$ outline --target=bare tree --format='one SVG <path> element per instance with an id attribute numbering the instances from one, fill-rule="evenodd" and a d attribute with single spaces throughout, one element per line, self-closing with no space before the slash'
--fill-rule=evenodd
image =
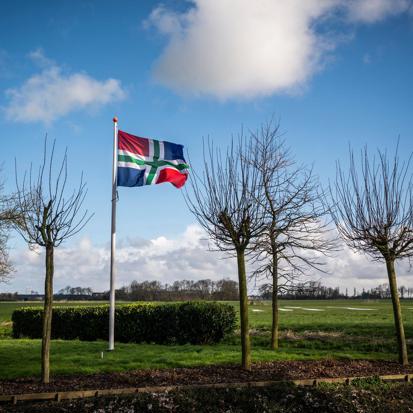
<path id="1" fill-rule="evenodd" d="M 68 194 L 66 189 L 67 181 L 67 150 L 59 167 L 55 168 L 54 163 L 54 155 L 55 143 L 54 141 L 49 155 L 47 148 L 47 140 L 45 138 L 43 160 L 36 177 L 33 176 L 32 167 L 25 174 L 23 180 L 19 182 L 16 165 L 17 206 L 22 219 L 21 224 L 16 228 L 30 247 L 40 246 L 45 248 L 45 291 L 42 338 L 42 381 L 48 384 L 50 375 L 50 365 L 49 361 L 52 315 L 54 262 L 54 248 L 59 246 L 64 241 L 76 234 L 84 227 L 91 217 L 87 210 L 81 213 L 82 205 L 86 195 L 86 185 L 83 181 L 83 174 L 81 177 L 79 186 Z"/>
<path id="2" fill-rule="evenodd" d="M 249 332 L 247 282 L 245 260 L 247 249 L 252 240 L 259 235 L 261 228 L 260 210 L 256 200 L 258 177 L 256 170 L 252 168 L 245 140 L 241 132 L 236 144 L 233 142 L 223 157 L 219 151 L 214 149 L 213 144 L 209 141 L 207 151 L 204 147 L 204 170 L 201 176 L 194 171 L 190 180 L 192 192 L 191 196 L 186 195 L 187 204 L 199 223 L 208 233 L 218 250 L 227 252 L 237 258 L 240 310 L 242 357 L 242 368 L 249 370 L 251 366 L 250 343 Z"/>
<path id="3" fill-rule="evenodd" d="M 278 296 L 283 290 L 290 289 L 299 276 L 309 269 L 321 270 L 324 263 L 323 257 L 330 251 L 334 249 L 334 241 L 329 236 L 328 224 L 323 218 L 328 213 L 320 201 L 319 185 L 311 169 L 296 164 L 279 133 L 279 126 L 273 120 L 262 125 L 258 131 L 252 133 L 251 146 L 250 150 L 252 163 L 259 176 L 260 194 L 257 201 L 260 205 L 265 222 L 265 230 L 254 242 L 254 249 L 253 260 L 259 265 L 252 276 L 257 278 L 264 277 L 269 279 L 272 292 L 272 311 L 271 346 L 274 350 L 278 348 L 279 328 L 279 309 Z"/>
<path id="4" fill-rule="evenodd" d="M 371 160 L 366 146 L 361 153 L 359 163 L 356 162 L 353 152 L 350 148 L 350 161 L 348 173 L 344 172 L 340 164 L 337 164 L 336 178 L 333 186 L 330 190 L 332 201 L 332 216 L 343 239 L 349 247 L 356 251 L 360 251 L 366 254 L 376 261 L 385 262 L 390 286 L 396 333 L 398 344 L 399 361 L 404 365 L 408 365 L 408 357 L 401 309 L 398 292 L 395 265 L 395 261 L 413 257 L 413 186 L 411 170 L 411 162 L 412 154 L 406 162 L 400 162 L 396 148 L 395 156 L 389 158 L 387 152 L 378 150 L 378 155 Z"/>
<path id="5" fill-rule="evenodd" d="M 20 217 L 16 208 L 14 195 L 3 195 L 4 183 L 0 180 L 0 282 L 4 282 L 8 280 L 13 271 L 13 267 L 9 259 L 7 243 L 9 235 L 9 232 L 13 225 L 18 225 L 21 221 Z"/>
<path id="6" fill-rule="evenodd" d="M 10 275 L 12 271 L 12 266 L 9 260 L 8 250 L 7 245 L 9 228 L 11 223 L 9 218 L 9 214 L 7 205 L 8 201 L 6 197 L 0 194 L 0 281 L 6 281 Z M 3 186 L 0 182 L 0 192 Z"/>

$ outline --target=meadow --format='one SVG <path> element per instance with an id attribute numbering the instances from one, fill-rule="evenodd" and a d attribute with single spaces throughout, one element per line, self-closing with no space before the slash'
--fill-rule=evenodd
<path id="1" fill-rule="evenodd" d="M 253 302 L 249 309 L 254 362 L 280 360 L 333 358 L 342 359 L 372 359 L 397 360 L 391 301 L 385 300 L 349 300 L 295 300 L 281 301 L 280 315 L 281 319 L 281 332 L 280 349 L 275 352 L 269 349 L 271 318 L 271 302 Z M 105 372 L 112 371 L 124 371 L 141 368 L 185 367 L 213 364 L 239 363 L 240 357 L 239 334 L 236 332 L 217 345 L 195 346 L 191 345 L 117 344 L 114 352 L 106 352 L 107 343 L 103 341 L 89 342 L 56 340 L 52 341 L 51 361 L 52 373 L 57 374 Z M 40 340 L 18 339 L 11 339 L 11 315 L 13 310 L 22 306 L 41 306 L 41 303 L 15 302 L 0 302 L 0 378 L 12 378 L 40 374 Z M 413 300 L 403 300 L 402 305 L 410 356 L 413 357 Z M 54 305 L 95 305 L 100 303 L 92 302 L 59 302 Z M 238 302 L 232 302 L 235 308 L 238 309 Z"/>

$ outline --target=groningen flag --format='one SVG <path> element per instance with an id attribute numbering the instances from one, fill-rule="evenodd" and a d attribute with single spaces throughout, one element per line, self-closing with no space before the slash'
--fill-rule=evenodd
<path id="1" fill-rule="evenodd" d="M 164 182 L 169 182 L 178 188 L 182 187 L 185 183 L 189 172 L 189 166 L 186 162 L 183 155 L 183 146 L 178 144 L 139 137 L 118 130 L 118 143 L 117 186 L 133 187 L 138 186 L 158 184 Z"/>

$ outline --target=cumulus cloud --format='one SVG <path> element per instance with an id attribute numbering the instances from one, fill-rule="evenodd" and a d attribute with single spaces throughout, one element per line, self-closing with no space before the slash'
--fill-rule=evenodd
<path id="1" fill-rule="evenodd" d="M 205 233 L 198 225 L 190 225 L 182 234 L 174 238 L 162 236 L 151 239 L 141 239 L 135 238 L 119 240 L 117 251 L 117 287 L 129 284 L 132 280 L 156 280 L 162 283 L 171 283 L 176 280 L 189 279 L 193 280 L 206 279 L 216 280 L 228 277 L 237 281 L 236 261 L 220 253 L 209 251 Z M 55 291 L 68 285 L 90 287 L 95 291 L 109 290 L 109 268 L 110 250 L 108 245 L 94 245 L 89 238 L 84 238 L 76 245 L 58 247 L 55 254 Z M 372 261 L 364 255 L 355 253 L 341 244 L 341 251 L 328 260 L 325 268 L 330 274 L 323 274 L 310 269 L 302 280 L 322 280 L 323 284 L 333 287 L 348 288 L 352 294 L 354 286 L 359 291 L 363 288 L 368 289 L 387 282 L 385 264 Z M 9 285 L 2 286 L 2 290 L 24 292 L 33 290 L 42 291 L 44 275 L 44 257 L 42 251 L 38 252 L 27 250 L 16 250 L 11 253 L 16 270 L 15 276 Z M 408 262 L 402 262 L 397 265 L 399 285 L 412 286 L 412 279 Z M 251 294 L 256 286 L 252 280 L 249 287 Z M 247 269 L 252 270 L 251 263 L 247 263 Z"/>
<path id="2" fill-rule="evenodd" d="M 351 295 L 355 287 L 359 293 L 363 288 L 369 289 L 388 282 L 386 267 L 384 262 L 374 261 L 363 253 L 356 253 L 342 243 L 339 245 L 340 250 L 335 256 L 327 261 L 327 266 L 328 274 L 311 274 L 310 278 L 315 279 L 321 279 L 323 284 L 333 287 L 339 286 L 342 292 L 347 287 Z M 413 286 L 413 280 L 410 265 L 408 260 L 396 261 L 396 268 L 399 286 Z"/>
<path id="3" fill-rule="evenodd" d="M 189 10 L 179 13 L 160 6 L 154 9 L 143 25 L 148 28 L 152 26 L 169 39 L 153 70 L 153 74 L 156 81 L 180 93 L 190 93 L 196 95 L 209 95 L 224 99 L 235 97 L 249 98 L 281 92 L 292 92 L 306 84 L 310 77 L 322 68 L 328 55 L 335 47 L 339 37 L 317 29 L 319 25 L 341 16 L 348 23 L 372 23 L 407 10 L 408 0 L 296 0 L 283 1 L 263 0 L 258 1 L 242 0 L 193 0 Z"/>
<path id="4" fill-rule="evenodd" d="M 7 119 L 20 122 L 33 122 L 40 121 L 46 123 L 50 123 L 63 116 L 73 111 L 99 107 L 108 103 L 124 99 L 126 94 L 119 80 L 111 78 L 101 81 L 95 79 L 85 73 L 67 73 L 51 60 L 44 56 L 43 51 L 39 49 L 30 53 L 29 57 L 37 64 L 43 68 L 41 72 L 30 77 L 20 87 L 6 90 L 6 95 L 8 103 L 4 110 Z"/>
<path id="5" fill-rule="evenodd" d="M 191 225 L 179 236 L 173 239 L 162 236 L 150 240 L 140 239 L 125 239 L 120 241 L 116 252 L 117 274 L 117 286 L 127 285 L 134 280 L 157 280 L 163 283 L 167 283 L 183 279 L 203 279 L 208 278 L 216 280 L 226 277 L 236 279 L 236 268 L 233 260 L 223 258 L 222 254 L 209 251 L 205 235 L 197 225 Z M 56 249 L 55 256 L 55 291 L 67 285 L 76 286 L 90 286 L 96 291 L 109 290 L 109 269 L 110 251 L 109 246 L 95 245 L 86 238 L 81 240 L 79 244 L 68 247 L 62 246 Z M 44 266 L 43 252 L 37 253 L 32 251 L 21 250 L 12 252 L 12 259 L 15 264 L 16 274 L 7 289 L 23 291 L 27 289 L 42 291 Z"/>
<path id="6" fill-rule="evenodd" d="M 411 0 L 347 0 L 347 4 L 349 19 L 356 22 L 373 23 L 380 21 L 390 16 L 394 16 L 408 10 L 411 5 Z"/>

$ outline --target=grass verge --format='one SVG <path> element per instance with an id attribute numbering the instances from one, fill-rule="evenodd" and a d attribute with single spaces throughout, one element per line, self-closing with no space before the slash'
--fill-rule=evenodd
<path id="1" fill-rule="evenodd" d="M 114 352 L 107 352 L 107 343 L 99 341 L 95 342 L 53 340 L 51 350 L 51 360 L 52 374 L 89 374 L 103 372 L 124 371 L 139 369 L 202 366 L 214 364 L 239 364 L 241 359 L 240 346 L 236 344 L 202 345 L 182 345 L 128 344 L 117 344 Z M 36 376 L 40 374 L 40 358 L 41 340 L 16 339 L 0 340 L 0 358 L 2 365 L 0 372 L 0 379 L 9 379 L 28 376 Z M 253 361 L 298 360 L 331 358 L 346 359 L 396 360 L 395 356 L 384 353 L 368 352 L 329 350 L 305 348 L 282 348 L 277 352 L 272 351 L 266 347 L 253 347 Z"/>
<path id="2" fill-rule="evenodd" d="M 396 344 L 391 302 L 386 300 L 375 301 L 351 300 L 281 301 L 281 307 L 290 311 L 281 312 L 281 333 L 280 348 L 278 352 L 269 351 L 271 316 L 271 306 L 269 302 L 260 302 L 250 306 L 250 317 L 254 361 L 295 360 L 328 358 L 353 359 L 396 360 Z M 56 340 L 52 342 L 51 355 L 52 374 L 92 373 L 152 368 L 186 367 L 216 364 L 237 364 L 241 361 L 239 337 L 235 335 L 227 338 L 220 345 L 206 346 L 167 346 L 148 344 L 117 344 L 115 353 L 106 352 L 107 342 L 85 342 Z M 26 305 L 41 305 L 41 303 L 0 303 L 0 379 L 40 375 L 40 340 L 11 339 L 11 314 L 14 309 Z M 413 358 L 413 303 L 406 300 L 402 304 L 410 357 Z M 96 305 L 95 301 L 69 304 Z M 70 303 L 56 303 L 56 305 L 67 305 Z M 233 303 L 236 309 L 238 303 Z M 104 352 L 103 360 L 100 356 Z"/>

